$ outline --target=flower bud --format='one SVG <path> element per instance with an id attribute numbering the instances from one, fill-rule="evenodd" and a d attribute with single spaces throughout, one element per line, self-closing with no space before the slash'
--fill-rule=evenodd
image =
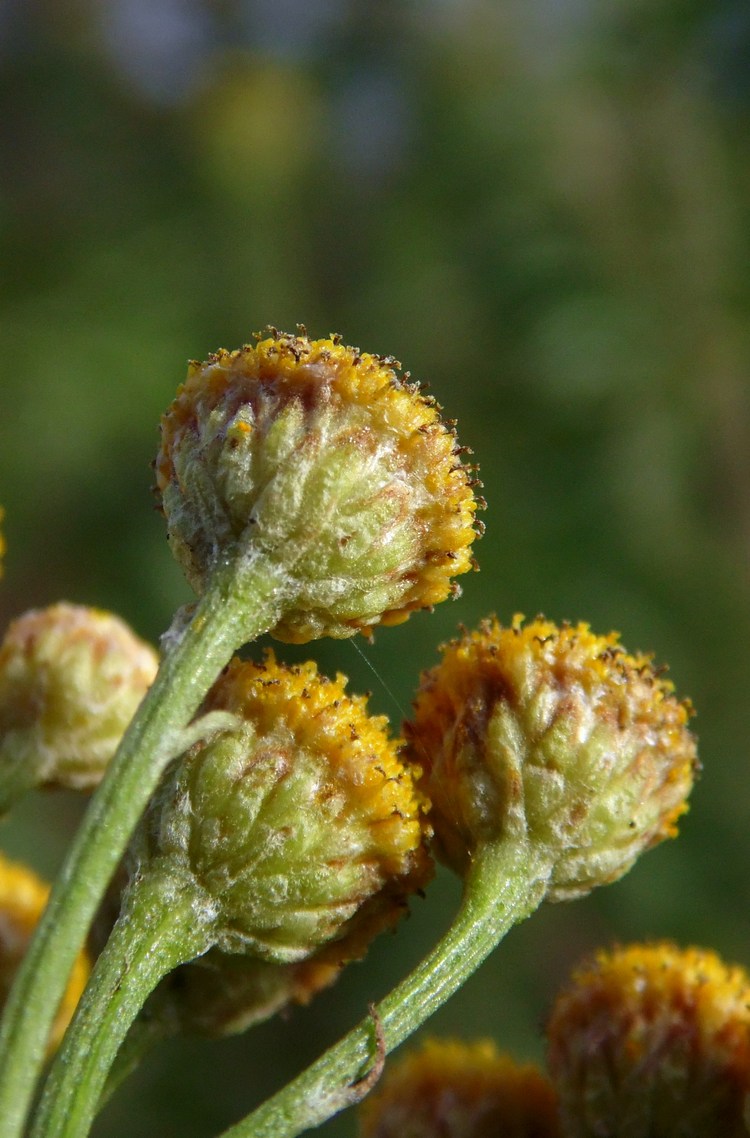
<path id="1" fill-rule="evenodd" d="M 498 1053 L 493 1042 L 486 1040 L 468 1044 L 453 1041 L 427 1040 L 420 1050 L 409 1055 L 387 1071 L 380 1087 L 365 1100 L 360 1109 L 360 1138 L 556 1138 L 560 1134 L 556 1111 L 556 1095 L 548 1079 L 534 1065 L 520 1065 L 507 1055 Z"/>
<path id="2" fill-rule="evenodd" d="M 530 841 L 552 868 L 547 899 L 571 899 L 624 874 L 641 852 L 676 832 L 675 821 L 683 813 L 696 766 L 696 744 L 686 725 L 692 710 L 674 697 L 672 685 L 655 671 L 648 657 L 626 655 L 615 635 L 595 636 L 586 624 L 556 626 L 540 617 L 525 626 L 519 616 L 508 629 L 492 621 L 444 646 L 441 664 L 423 675 L 413 719 L 405 728 L 411 755 L 425 767 L 421 787 L 432 803 L 432 816 L 440 857 L 463 874 L 476 846 L 514 835 Z"/>
<path id="3" fill-rule="evenodd" d="M 172 1032 L 217 1038 L 240 1033 L 291 1006 L 308 1004 L 318 992 L 334 983 L 347 963 L 362 956 L 378 928 L 371 922 L 367 937 L 346 936 L 328 943 L 306 959 L 295 963 L 281 964 L 251 956 L 225 953 L 215 948 L 194 961 L 179 968 L 165 978 L 155 995 L 150 1015 L 158 1015 Z M 391 924 L 400 914 L 394 906 L 389 915 L 390 919 L 379 924 Z"/>
<path id="4" fill-rule="evenodd" d="M 0 1011 L 4 1006 L 17 971 L 48 898 L 49 888 L 32 870 L 21 864 L 9 861 L 0 853 Z M 77 958 L 50 1035 L 48 1051 L 55 1050 L 72 1016 L 88 977 L 90 966 L 86 954 L 82 952 Z"/>
<path id="5" fill-rule="evenodd" d="M 277 963 L 299 962 L 332 938 L 359 938 L 362 927 L 390 923 L 402 910 L 405 896 L 424 883 L 429 873 L 422 802 L 386 731 L 386 718 L 367 716 L 363 697 L 347 697 L 341 675 L 334 682 L 319 674 L 312 663 L 287 669 L 268 654 L 264 664 L 232 661 L 209 693 L 203 710 L 229 712 L 237 716 L 235 727 L 218 731 L 209 742 L 197 744 L 169 770 L 147 814 L 140 843 L 141 872 L 146 874 L 153 863 L 180 882 L 192 881 L 212 927 L 212 942 L 225 953 L 246 952 Z"/>
<path id="6" fill-rule="evenodd" d="M 574 973 L 568 988 L 557 997 L 548 1026 L 550 1069 L 560 1097 L 563 1133 L 571 1138 L 742 1138 L 750 1132 L 750 981 L 742 969 L 725 965 L 714 952 L 695 949 L 681 950 L 671 944 L 659 943 L 602 952 Z"/>
<path id="7" fill-rule="evenodd" d="M 379 623 L 399 624 L 414 610 L 432 606 L 458 590 L 451 578 L 470 569 L 476 507 L 469 467 L 462 464 L 452 429 L 441 421 L 437 404 L 396 373 L 397 362 L 342 345 L 338 336 L 316 341 L 273 331 L 270 337 L 231 353 L 222 349 L 203 363 L 191 363 L 187 378 L 163 419 L 156 473 L 172 548 L 197 593 L 202 593 L 213 570 L 227 557 L 264 555 L 283 568 L 287 607 L 273 634 L 280 639 L 298 643 L 321 636 L 345 637 Z"/>
<path id="8" fill-rule="evenodd" d="M 0 649 L 0 799 L 4 807 L 22 790 L 36 785 L 89 789 L 97 785 L 136 709 L 156 673 L 158 662 L 155 652 L 114 615 L 90 608 L 62 603 L 43 610 L 31 610 L 10 624 Z"/>

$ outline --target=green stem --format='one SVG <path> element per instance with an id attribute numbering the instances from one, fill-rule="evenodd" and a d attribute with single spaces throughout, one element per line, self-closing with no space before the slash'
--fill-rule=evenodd
<path id="1" fill-rule="evenodd" d="M 213 944 L 211 911 L 207 914 L 190 883 L 180 890 L 170 875 L 150 872 L 130 889 L 122 915 L 115 925 L 53 1063 L 32 1129 L 32 1138 L 79 1138 L 89 1132 L 108 1074 L 119 1049 L 139 1011 L 160 980 L 173 969 L 207 951 Z"/>
<path id="2" fill-rule="evenodd" d="M 453 925 L 420 965 L 379 1004 L 367 1018 L 288 1085 L 242 1121 L 224 1132 L 221 1138 L 291 1138 L 321 1124 L 346 1107 L 360 1100 L 369 1087 L 368 1071 L 373 1067 L 373 1025 L 377 1036 L 382 1032 L 385 1053 L 390 1052 L 417 1028 L 463 984 L 513 926 L 531 914 L 543 900 L 549 876 L 549 865 L 535 857 L 527 843 L 513 839 L 486 847 L 478 853 L 467 876 L 462 903 Z"/>
<path id="3" fill-rule="evenodd" d="M 277 622 L 286 599 L 280 572 L 274 564 L 258 560 L 251 563 L 237 561 L 223 565 L 216 571 L 180 641 L 165 657 L 157 676 L 122 741 L 71 848 L 11 992 L 0 1030 L 0 1113 L 4 1138 L 20 1138 L 37 1076 L 44 1061 L 48 1034 L 74 961 L 91 920 L 133 830 L 167 763 L 182 750 L 181 736 L 218 673 L 241 644 L 262 634 Z"/>
<path id="4" fill-rule="evenodd" d="M 157 1015 L 151 1015 L 146 1004 L 143 1014 L 139 1014 L 132 1024 L 113 1062 L 96 1106 L 97 1115 L 101 1112 L 112 1097 L 137 1069 L 154 1047 L 176 1034 L 178 1030 L 177 1025 Z"/>

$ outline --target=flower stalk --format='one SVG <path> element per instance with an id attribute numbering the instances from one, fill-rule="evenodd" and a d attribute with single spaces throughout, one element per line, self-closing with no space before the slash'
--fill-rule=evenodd
<path id="1" fill-rule="evenodd" d="M 211 920 L 196 902 L 193 890 L 176 888 L 173 875 L 150 874 L 137 881 L 129 896 L 127 922 L 117 922 L 84 995 L 50 1073 L 32 1130 L 32 1138 L 49 1138 L 87 1134 L 95 1116 L 109 1070 L 129 1028 L 150 993 L 168 972 L 208 950 L 212 942 Z"/>
<path id="2" fill-rule="evenodd" d="M 284 574 L 267 559 L 256 559 L 255 564 L 232 563 L 219 567 L 182 636 L 163 661 L 158 674 L 130 726 L 93 800 L 55 886 L 10 996 L 0 1030 L 0 1110 L 5 1138 L 20 1138 L 38 1074 L 43 1062 L 49 1030 L 74 960 L 102 896 L 134 828 L 167 763 L 184 749 L 184 732 L 217 674 L 240 644 L 263 633 L 278 620 L 284 594 Z M 235 600 L 238 574 L 244 580 L 242 605 Z M 247 602 L 252 581 L 255 604 Z"/>
<path id="3" fill-rule="evenodd" d="M 515 925 L 533 913 L 544 898 L 552 868 L 546 857 L 540 857 L 530 844 L 514 837 L 478 848 L 465 880 L 461 907 L 448 931 L 417 968 L 374 1008 L 386 1053 L 390 1053 L 457 991 Z M 363 1097 L 358 1082 L 366 1077 L 373 1061 L 373 1021 L 370 1015 L 305 1071 L 245 1119 L 226 1130 L 220 1138 L 291 1138 L 319 1125 Z"/>

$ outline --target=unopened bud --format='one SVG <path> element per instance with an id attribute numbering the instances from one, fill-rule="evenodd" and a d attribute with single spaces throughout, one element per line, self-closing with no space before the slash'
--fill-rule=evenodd
<path id="1" fill-rule="evenodd" d="M 412 756 L 423 765 L 422 789 L 432 803 L 431 817 L 441 857 L 463 874 L 477 845 L 515 835 L 530 842 L 551 867 L 548 900 L 571 899 L 624 874 L 643 850 L 676 833 L 676 820 L 684 811 L 697 763 L 695 740 L 686 726 L 692 709 L 673 695 L 673 686 L 654 669 L 648 656 L 630 656 L 619 646 L 616 635 L 595 636 L 586 624 L 557 626 L 541 618 L 525 625 L 517 617 L 510 629 L 491 621 L 445 646 L 441 663 L 423 675 L 412 721 L 404 726 Z"/>
<path id="2" fill-rule="evenodd" d="M 602 952 L 574 973 L 569 986 L 557 997 L 548 1026 L 550 1071 L 559 1093 L 564 1136 L 572 1138 L 744 1138 L 750 1131 L 750 980 L 742 968 L 726 966 L 714 952 L 658 943 Z"/>
<path id="3" fill-rule="evenodd" d="M 360 1138 L 556 1138 L 560 1134 L 556 1110 L 556 1095 L 548 1078 L 533 1065 L 516 1063 L 510 1056 L 499 1053 L 492 1042 L 487 1040 L 468 1044 L 454 1041 L 427 1040 L 420 1050 L 408 1055 L 387 1071 L 379 1088 L 365 1100 L 360 1109 Z"/>
<path id="4" fill-rule="evenodd" d="M 390 923 L 402 911 L 405 897 L 429 877 L 429 860 L 424 849 L 425 826 L 422 801 L 386 730 L 386 718 L 367 716 L 363 697 L 347 697 L 341 675 L 334 682 L 319 674 L 312 663 L 286 669 L 269 654 L 264 664 L 232 661 L 209 693 L 203 710 L 229 712 L 237 717 L 236 727 L 218 731 L 210 741 L 196 745 L 168 772 L 146 816 L 139 848 L 144 873 L 153 859 L 178 881 L 193 881 L 197 896 L 204 898 L 212 942 L 224 952 L 247 952 L 279 964 L 302 960 L 332 938 L 358 937 L 362 925 Z"/>
<path id="5" fill-rule="evenodd" d="M 90 789 L 98 784 L 134 713 L 157 672 L 158 662 L 155 652 L 114 615 L 91 608 L 62 603 L 40 610 L 32 610 L 12 622 L 0 647 L 0 807 L 5 809 L 20 792 L 35 785 Z"/>
<path id="6" fill-rule="evenodd" d="M 338 337 L 316 340 L 274 332 L 270 337 L 233 352 L 219 351 L 205 362 L 194 364 L 162 422 L 162 442 L 155 469 L 172 548 L 197 593 L 202 593 L 216 565 L 234 557 L 267 556 L 284 570 L 285 613 L 272 632 L 277 638 L 299 643 L 320 636 L 346 637 L 379 623 L 398 624 L 414 610 L 430 607 L 458 590 L 452 578 L 470 569 L 476 507 L 469 467 L 462 464 L 453 431 L 441 421 L 437 404 L 397 374 L 397 362 L 342 345 Z"/>
<path id="7" fill-rule="evenodd" d="M 355 954 L 352 937 L 327 943 L 307 959 L 294 963 L 280 964 L 246 955 L 228 954 L 214 948 L 193 962 L 181 967 L 166 977 L 155 994 L 150 1014 L 159 1016 L 169 1031 L 216 1038 L 240 1033 L 291 1006 L 308 1004 L 318 992 L 334 983 L 347 963 L 365 952 L 367 945 L 362 943 L 362 951 Z M 399 917 L 398 910 L 394 908 L 389 924 Z M 371 926 L 372 936 L 378 930 Z"/>

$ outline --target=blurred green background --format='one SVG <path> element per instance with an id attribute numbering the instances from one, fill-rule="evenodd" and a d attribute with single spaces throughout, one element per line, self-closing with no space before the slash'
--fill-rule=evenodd
<path id="1" fill-rule="evenodd" d="M 0 492 L 8 544 L 0 618 L 64 598 L 114 609 L 154 641 L 188 595 L 149 492 L 159 420 L 191 358 L 240 344 L 269 322 L 289 330 L 302 321 L 315 336 L 337 331 L 366 350 L 394 354 L 438 396 L 481 464 L 488 506 L 479 573 L 463 579 L 464 597 L 378 635 L 363 659 L 349 642 L 320 643 L 309 649 L 327 670 L 342 670 L 397 724 L 439 642 L 491 611 L 589 620 L 597 631 L 619 628 L 627 645 L 669 661 L 679 692 L 694 698 L 704 771 L 679 840 L 657 849 L 620 883 L 572 905 L 548 906 L 517 930 L 428 1029 L 466 1037 L 489 1035 L 524 1058 L 542 1056 L 541 1026 L 553 992 L 580 955 L 603 943 L 656 936 L 711 946 L 750 966 L 750 794 L 747 786 L 750 504 L 748 207 L 750 202 L 750 15 L 741 0 L 506 0 L 70 0 L 6 0 L 0 7 L 0 343 Z M 164 1047 L 109 1107 L 95 1133 L 112 1138 L 207 1138 L 237 1119 L 355 1021 L 433 942 L 457 903 L 458 883 L 443 873 L 409 920 L 309 1008 L 218 1045 L 187 1040 Z M 81 809 L 72 795 L 27 801 L 0 831 L 3 848 L 52 876 Z M 329 1123 L 328 1136 L 352 1135 L 353 1118 Z"/>

